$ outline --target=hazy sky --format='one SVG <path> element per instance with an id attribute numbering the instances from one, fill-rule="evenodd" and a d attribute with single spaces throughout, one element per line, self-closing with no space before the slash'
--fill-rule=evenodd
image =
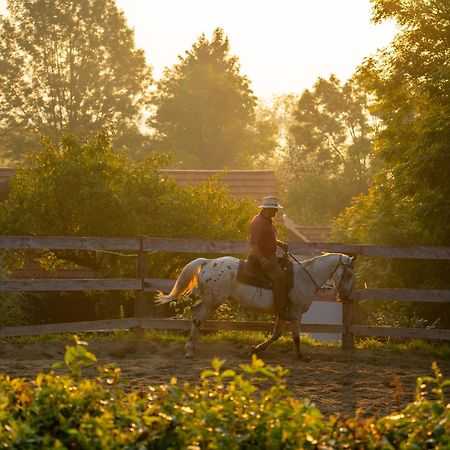
<path id="1" fill-rule="evenodd" d="M 231 52 L 239 58 L 242 72 L 250 78 L 255 95 L 268 99 L 273 95 L 291 92 L 300 93 L 306 88 L 311 87 L 319 76 L 327 78 L 333 72 L 342 80 L 351 76 L 364 57 L 374 53 L 376 49 L 388 45 L 395 33 L 394 23 L 375 25 L 371 23 L 371 4 L 368 0 L 154 0 L 117 0 L 117 4 L 125 13 L 131 26 L 135 29 L 137 45 L 145 50 L 148 62 L 153 66 L 155 78 L 159 78 L 164 68 L 177 63 L 177 57 L 189 49 L 202 32 L 210 38 L 215 27 L 222 27 L 230 40 Z"/>
<path id="2" fill-rule="evenodd" d="M 203 32 L 210 38 L 215 27 L 222 27 L 230 40 L 232 54 L 238 56 L 243 74 L 249 76 L 255 94 L 267 100 L 274 95 L 292 92 L 297 94 L 312 86 L 319 76 L 327 78 L 332 72 L 342 80 L 351 76 L 364 57 L 374 53 L 376 49 L 388 45 L 395 33 L 395 26 L 391 23 L 376 25 L 370 23 L 371 5 L 370 0 L 173 0 L 117 0 L 118 6 L 124 11 L 130 26 L 135 29 L 136 45 L 145 50 L 148 62 L 153 68 L 155 78 L 160 78 L 164 67 L 176 64 L 178 55 L 183 55 Z M 4 11 L 6 0 L 0 0 L 0 11 Z"/>

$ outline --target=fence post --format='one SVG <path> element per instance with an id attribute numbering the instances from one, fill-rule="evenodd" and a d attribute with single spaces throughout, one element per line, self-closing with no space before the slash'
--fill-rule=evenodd
<path id="1" fill-rule="evenodd" d="M 146 298 L 146 294 L 144 290 L 145 286 L 145 279 L 147 275 L 148 265 L 147 252 L 143 251 L 144 245 L 144 237 L 140 237 L 140 248 L 138 252 L 137 265 L 137 276 L 141 281 L 141 287 L 136 296 L 135 303 L 135 309 L 134 313 L 135 317 L 139 319 L 143 318 L 145 314 Z"/>
<path id="2" fill-rule="evenodd" d="M 344 332 L 342 335 L 342 350 L 354 350 L 354 334 L 349 330 L 352 324 L 353 318 L 353 304 L 354 306 L 353 300 L 348 299 L 343 301 L 342 315 L 342 319 L 344 327 Z"/>

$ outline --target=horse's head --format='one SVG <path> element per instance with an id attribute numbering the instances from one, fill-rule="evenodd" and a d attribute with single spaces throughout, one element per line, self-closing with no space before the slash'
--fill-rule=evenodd
<path id="1" fill-rule="evenodd" d="M 343 255 L 339 255 L 339 260 L 331 276 L 337 289 L 339 298 L 342 300 L 348 299 L 351 293 L 353 287 L 355 271 L 354 267 L 355 257 L 351 257 L 341 254 Z"/>

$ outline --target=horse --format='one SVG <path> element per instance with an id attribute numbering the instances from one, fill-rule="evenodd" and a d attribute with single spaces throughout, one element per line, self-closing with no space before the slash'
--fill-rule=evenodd
<path id="1" fill-rule="evenodd" d="M 199 296 L 201 302 L 192 308 L 192 322 L 190 334 L 185 346 L 185 356 L 189 358 L 194 357 L 195 347 L 199 330 L 202 324 L 219 305 L 230 299 L 246 309 L 261 312 L 274 312 L 274 306 L 272 290 L 248 285 L 238 281 L 237 274 L 240 260 L 230 255 L 213 259 L 198 258 L 188 263 L 182 270 L 169 294 L 165 295 L 161 292 L 157 295 L 156 304 L 160 305 L 168 303 L 183 295 L 193 293 Z M 300 347 L 300 329 L 302 316 L 309 308 L 321 287 L 330 280 L 336 289 L 339 299 L 344 300 L 350 296 L 354 281 L 354 262 L 355 258 L 341 253 L 327 253 L 299 262 L 293 257 L 297 263 L 293 267 L 293 286 L 288 295 L 290 306 L 289 320 L 276 319 L 273 333 L 267 340 L 250 349 L 250 354 L 257 354 L 261 352 L 280 337 L 286 325 L 289 321 L 297 359 L 311 360 L 309 356 L 302 354 Z"/>

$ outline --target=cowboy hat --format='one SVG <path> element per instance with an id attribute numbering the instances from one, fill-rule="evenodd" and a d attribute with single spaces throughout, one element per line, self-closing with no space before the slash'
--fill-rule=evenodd
<path id="1" fill-rule="evenodd" d="M 282 209 L 283 207 L 278 203 L 278 199 L 276 197 L 272 196 L 267 196 L 269 197 L 264 197 L 262 203 L 259 207 L 261 209 Z"/>

